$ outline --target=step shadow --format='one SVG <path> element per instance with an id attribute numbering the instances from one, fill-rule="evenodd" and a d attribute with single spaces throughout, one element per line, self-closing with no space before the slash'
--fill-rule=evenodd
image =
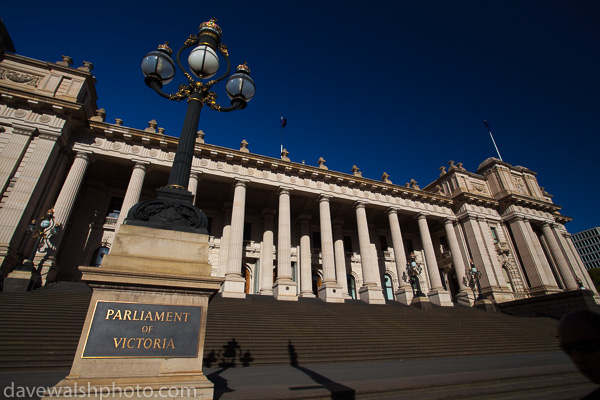
<path id="1" fill-rule="evenodd" d="M 298 355 L 292 342 L 289 339 L 288 344 L 288 351 L 290 360 L 290 364 L 292 367 L 305 374 L 319 385 L 317 385 L 290 387 L 289 389 L 293 391 L 297 391 L 322 388 L 327 390 L 330 392 L 332 400 L 355 400 L 356 393 L 354 389 L 332 380 L 308 368 L 299 365 L 298 360 Z"/>
<path id="2" fill-rule="evenodd" d="M 220 369 L 206 376 L 214 385 L 214 399 L 217 400 L 225 393 L 233 392 L 234 390 L 229 388 L 227 379 L 223 378 L 221 374 L 230 368 L 243 367 L 249 367 L 253 360 L 252 355 L 248 349 L 244 352 L 241 346 L 234 337 L 224 345 L 218 351 L 212 350 L 203 359 L 203 366 L 210 368 L 217 365 Z"/>

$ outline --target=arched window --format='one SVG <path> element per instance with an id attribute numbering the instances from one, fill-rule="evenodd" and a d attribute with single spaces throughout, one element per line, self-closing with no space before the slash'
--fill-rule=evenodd
<path id="1" fill-rule="evenodd" d="M 388 300 L 394 300 L 393 291 L 392 279 L 390 275 L 386 273 L 385 275 L 384 273 L 384 291 L 385 299 Z"/>
<path id="2" fill-rule="evenodd" d="M 95 250 L 93 254 L 92 258 L 90 262 L 90 266 L 94 266 L 98 267 L 101 265 L 104 255 L 108 254 L 110 249 L 106 246 L 102 246 Z"/>
<path id="3" fill-rule="evenodd" d="M 348 288 L 349 294 L 352 299 L 356 299 L 356 283 L 354 277 L 350 274 L 348 274 L 347 277 Z"/>

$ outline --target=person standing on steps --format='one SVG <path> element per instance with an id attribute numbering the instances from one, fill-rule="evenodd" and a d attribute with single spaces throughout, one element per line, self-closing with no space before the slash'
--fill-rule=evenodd
<path id="1" fill-rule="evenodd" d="M 564 316 L 561 320 L 558 326 L 558 334 L 561 348 L 570 358 L 579 371 L 592 382 L 600 385 L 600 314 L 587 310 L 583 310 L 570 313 Z M 584 397 L 580 400 L 600 400 L 600 387 Z"/>

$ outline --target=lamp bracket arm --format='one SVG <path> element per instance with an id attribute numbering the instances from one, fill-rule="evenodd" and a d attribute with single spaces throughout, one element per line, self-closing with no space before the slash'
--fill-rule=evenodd
<path id="1" fill-rule="evenodd" d="M 206 85 L 209 88 L 213 86 L 215 84 L 223 80 L 229 76 L 231 71 L 231 63 L 229 59 L 229 53 L 228 55 L 227 45 L 221 43 L 218 49 L 221 54 L 225 59 L 227 63 L 227 69 L 225 73 L 217 79 L 209 81 Z"/>
<path id="2" fill-rule="evenodd" d="M 198 39 L 195 35 L 191 35 L 186 41 L 184 45 L 179 49 L 176 55 L 176 62 L 183 75 L 187 78 L 190 85 L 195 82 L 192 77 L 185 69 L 181 61 L 181 55 L 184 50 L 197 44 L 198 43 Z"/>
<path id="3" fill-rule="evenodd" d="M 240 99 L 233 99 L 231 102 L 232 105 L 229 107 L 221 107 L 220 105 L 214 104 L 210 104 L 210 108 L 217 111 L 222 112 L 229 112 L 245 108 L 247 104 L 244 100 Z"/>

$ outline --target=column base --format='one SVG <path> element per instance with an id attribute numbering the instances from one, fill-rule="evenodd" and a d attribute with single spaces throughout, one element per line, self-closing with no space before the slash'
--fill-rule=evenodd
<path id="1" fill-rule="evenodd" d="M 496 312 L 498 311 L 496 307 L 495 306 L 494 302 L 488 299 L 485 299 L 481 300 L 476 300 L 473 307 L 479 309 L 490 312 Z"/>
<path id="2" fill-rule="evenodd" d="M 298 301 L 297 290 L 297 284 L 290 280 L 278 280 L 275 284 L 273 288 L 273 295 L 277 300 L 290 301 Z"/>
<path id="3" fill-rule="evenodd" d="M 259 295 L 272 296 L 273 296 L 273 290 L 271 289 L 262 289 L 259 291 Z"/>
<path id="4" fill-rule="evenodd" d="M 433 304 L 441 306 L 452 306 L 454 305 L 452 301 L 451 296 L 449 292 L 444 290 L 435 289 L 430 291 L 427 295 L 429 299 Z"/>
<path id="5" fill-rule="evenodd" d="M 341 285 L 337 284 L 337 282 L 325 282 L 318 290 L 318 297 L 322 300 L 333 303 L 344 303 L 344 300 L 342 296 L 342 289 Z"/>
<path id="6" fill-rule="evenodd" d="M 385 304 L 385 298 L 383 297 L 383 293 L 381 289 L 376 285 L 372 286 L 364 286 L 359 289 L 359 296 L 360 300 L 365 302 L 369 304 Z"/>
<path id="7" fill-rule="evenodd" d="M 316 295 L 314 293 L 310 292 L 306 292 L 304 293 L 300 293 L 299 297 L 306 298 L 316 298 Z"/>
<path id="8" fill-rule="evenodd" d="M 32 271 L 28 270 L 19 270 L 15 269 L 4 278 L 3 288 L 3 292 L 16 293 L 22 293 L 26 292 L 29 287 L 31 281 L 32 275 Z"/>
<path id="9" fill-rule="evenodd" d="M 200 372 L 192 375 L 184 374 L 185 375 L 166 376 L 152 379 L 136 377 L 120 378 L 105 378 L 87 379 L 67 377 L 51 389 L 47 396 L 42 397 L 42 399 L 64 400 L 70 400 L 74 397 L 81 399 L 103 399 L 108 400 L 158 398 L 165 397 L 189 400 L 213 400 L 214 384 L 207 379 L 205 375 Z"/>
<path id="10" fill-rule="evenodd" d="M 243 277 L 233 274 L 229 274 L 231 275 L 226 275 L 225 280 L 222 286 L 221 291 L 221 296 L 227 298 L 240 298 L 245 299 L 246 295 L 244 290 L 245 288 L 245 280 Z"/>
<path id="11" fill-rule="evenodd" d="M 425 297 L 415 296 L 412 300 L 410 304 L 411 306 L 424 310 L 431 310 L 433 307 L 431 303 L 427 297 Z"/>
<path id="12" fill-rule="evenodd" d="M 413 294 L 412 290 L 409 290 L 405 288 L 400 288 L 395 294 L 395 300 L 399 302 L 408 305 L 410 305 L 413 298 Z"/>
<path id="13" fill-rule="evenodd" d="M 471 291 L 463 290 L 457 293 L 456 298 L 456 303 L 462 305 L 469 307 L 471 307 L 474 302 L 474 296 Z"/>

